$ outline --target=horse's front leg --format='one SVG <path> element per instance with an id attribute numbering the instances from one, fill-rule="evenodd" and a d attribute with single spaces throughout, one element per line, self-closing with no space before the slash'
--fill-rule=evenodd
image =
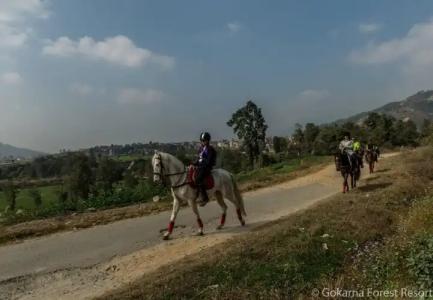
<path id="1" fill-rule="evenodd" d="M 348 173 L 346 173 L 342 172 L 343 180 L 343 193 L 347 193 L 346 192 L 348 189 Z"/>
<path id="2" fill-rule="evenodd" d="M 220 218 L 220 223 L 217 227 L 217 229 L 221 229 L 224 227 L 226 219 L 227 206 L 225 203 L 221 192 L 217 192 L 216 194 L 216 198 L 218 203 L 220 206 L 222 210 L 221 219 Z"/>
<path id="3" fill-rule="evenodd" d="M 199 227 L 198 231 L 198 235 L 202 235 L 204 234 L 203 227 L 203 223 L 200 217 L 199 212 L 196 201 L 194 200 L 190 200 L 190 205 L 193 211 L 196 216 L 198 227 Z"/>
<path id="4" fill-rule="evenodd" d="M 173 201 L 173 205 L 172 212 L 169 223 L 168 228 L 163 237 L 164 240 L 168 240 L 173 231 L 176 217 L 179 211 L 180 205 L 179 201 L 173 192 L 172 191 Z"/>

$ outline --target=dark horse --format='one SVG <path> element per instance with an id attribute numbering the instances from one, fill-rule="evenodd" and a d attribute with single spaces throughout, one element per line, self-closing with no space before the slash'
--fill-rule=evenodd
<path id="1" fill-rule="evenodd" d="M 374 172 L 375 162 L 377 162 L 378 156 L 377 152 L 371 149 L 367 149 L 366 151 L 365 158 L 367 162 L 369 165 L 369 171 L 371 175 Z"/>
<path id="2" fill-rule="evenodd" d="M 351 155 L 351 163 L 349 160 L 349 156 L 345 153 L 338 153 L 334 155 L 335 164 L 337 171 L 340 171 L 343 178 L 344 179 L 343 184 L 343 193 L 348 192 L 349 190 L 348 178 L 350 175 L 351 181 L 351 189 L 355 188 L 357 180 L 359 180 L 360 176 L 359 160 L 356 154 Z"/>

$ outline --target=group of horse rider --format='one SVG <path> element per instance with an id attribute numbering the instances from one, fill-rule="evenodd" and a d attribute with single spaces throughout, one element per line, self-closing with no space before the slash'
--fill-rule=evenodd
<path id="1" fill-rule="evenodd" d="M 200 147 L 197 159 L 193 164 L 197 169 L 197 173 L 195 181 L 198 191 L 199 205 L 204 206 L 210 201 L 206 190 L 205 181 L 206 177 L 210 175 L 212 170 L 216 163 L 217 151 L 210 145 L 211 135 L 207 132 L 203 132 L 200 136 L 201 147 Z M 380 152 L 378 146 L 368 143 L 366 148 L 364 148 L 360 141 L 350 137 L 350 133 L 346 133 L 343 140 L 339 144 L 340 155 L 347 155 L 349 163 L 352 169 L 354 163 L 362 168 L 364 167 L 363 162 L 363 156 L 365 151 L 370 151 L 375 153 L 375 159 L 379 158 Z"/>
<path id="2" fill-rule="evenodd" d="M 361 142 L 352 137 L 352 139 L 350 133 L 346 133 L 343 140 L 339 144 L 340 155 L 347 155 L 350 166 L 355 163 L 362 168 L 364 167 L 363 162 L 363 156 L 365 151 L 370 151 L 375 153 L 375 157 L 376 161 L 380 154 L 380 151 L 378 146 L 368 142 L 366 150 L 362 145 Z"/>

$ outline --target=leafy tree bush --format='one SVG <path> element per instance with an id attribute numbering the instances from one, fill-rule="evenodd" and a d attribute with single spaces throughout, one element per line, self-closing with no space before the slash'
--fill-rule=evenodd
<path id="1" fill-rule="evenodd" d="M 42 197 L 41 193 L 38 189 L 34 188 L 28 190 L 29 197 L 32 199 L 36 207 L 40 208 L 40 207 L 42 204 Z"/>
<path id="2" fill-rule="evenodd" d="M 287 152 L 288 148 L 288 143 L 286 138 L 284 137 L 273 136 L 273 147 L 275 152 L 278 153 Z"/>
<path id="3" fill-rule="evenodd" d="M 15 186 L 12 182 L 8 182 L 3 188 L 3 191 L 6 201 L 8 204 L 10 210 L 13 211 L 16 209 L 16 200 L 18 192 L 17 188 Z"/>
<path id="4" fill-rule="evenodd" d="M 413 277 L 418 285 L 420 289 L 429 289 L 433 288 L 433 236 L 424 235 L 419 237 L 414 243 L 407 260 L 407 265 L 409 272 Z"/>
<path id="5" fill-rule="evenodd" d="M 251 167 L 254 166 L 255 163 L 264 149 L 266 136 L 266 131 L 268 127 L 262 114 L 261 110 L 253 101 L 249 100 L 246 105 L 235 112 L 227 123 L 228 126 L 233 127 L 234 132 L 242 142 L 242 145 L 248 156 Z"/>
<path id="6" fill-rule="evenodd" d="M 113 188 L 113 184 L 118 181 L 122 179 L 122 169 L 120 165 L 115 161 L 109 158 L 105 157 L 99 161 L 96 172 L 96 179 L 100 187 L 101 187 L 105 194 L 111 193 Z"/>
<path id="7" fill-rule="evenodd" d="M 91 186 L 94 182 L 92 171 L 90 167 L 89 160 L 87 156 L 83 154 L 77 154 L 74 159 L 74 162 L 71 174 L 68 179 L 69 195 L 72 201 L 76 201 L 79 199 L 83 199 L 83 200 L 88 198 Z"/>

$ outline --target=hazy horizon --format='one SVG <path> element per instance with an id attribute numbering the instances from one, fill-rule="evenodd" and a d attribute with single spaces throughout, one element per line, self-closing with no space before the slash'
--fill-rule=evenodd
<path id="1" fill-rule="evenodd" d="M 324 123 L 379 107 L 389 102 L 403 99 L 419 90 L 433 88 L 433 2 L 427 0 L 414 2 L 396 0 L 351 2 L 340 0 L 307 2 L 291 1 L 264 2 L 257 0 L 165 2 L 155 1 L 75 0 L 1 0 L 0 5 L 0 98 L 2 113 L 0 120 L 0 142 L 45 152 L 57 152 L 61 149 L 76 149 L 99 145 L 154 141 L 173 142 L 196 140 L 202 130 L 210 131 L 215 139 L 232 138 L 232 130 L 226 124 L 232 113 L 251 98 L 261 107 L 269 128 L 268 135 L 289 135 L 295 123 Z"/>

